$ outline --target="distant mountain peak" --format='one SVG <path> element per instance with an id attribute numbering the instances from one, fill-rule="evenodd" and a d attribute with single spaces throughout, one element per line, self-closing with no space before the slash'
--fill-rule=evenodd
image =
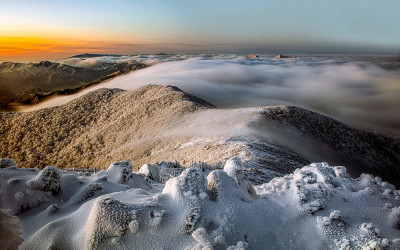
<path id="1" fill-rule="evenodd" d="M 107 54 L 97 54 L 87 53 L 83 53 L 85 54 L 80 54 L 69 57 L 70 58 L 89 58 L 96 57 L 109 56 L 113 56 L 120 57 L 125 55 L 121 55 Z"/>
<path id="2" fill-rule="evenodd" d="M 41 66 L 50 67 L 54 65 L 58 65 L 59 63 L 52 62 L 48 61 L 41 61 L 37 63 L 32 64 L 34 65 L 32 66 Z"/>

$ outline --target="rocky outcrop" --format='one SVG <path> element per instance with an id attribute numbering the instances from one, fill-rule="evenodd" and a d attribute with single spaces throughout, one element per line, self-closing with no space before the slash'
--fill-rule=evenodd
<path id="1" fill-rule="evenodd" d="M 274 57 L 279 59 L 283 58 L 298 58 L 295 56 L 287 56 L 280 54 L 279 54 L 276 56 Z"/>
<path id="2" fill-rule="evenodd" d="M 258 58 L 260 57 L 256 54 L 250 54 L 246 56 L 244 57 L 246 58 Z"/>

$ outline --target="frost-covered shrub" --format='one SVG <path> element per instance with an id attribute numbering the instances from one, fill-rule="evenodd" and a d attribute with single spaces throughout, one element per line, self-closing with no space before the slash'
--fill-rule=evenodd
<path id="1" fill-rule="evenodd" d="M 123 184 L 127 184 L 127 183 L 132 172 L 133 167 L 129 161 L 118 161 L 120 162 L 116 162 L 112 163 L 106 171 L 108 180 L 115 183 Z"/>
<path id="2" fill-rule="evenodd" d="M 139 169 L 138 173 L 142 173 L 143 174 L 149 179 L 153 181 L 160 182 L 159 169 L 159 168 L 150 164 L 145 164 Z"/>
<path id="3" fill-rule="evenodd" d="M 200 208 L 198 207 L 194 207 L 194 208 L 190 210 L 189 214 L 186 216 L 185 220 L 185 224 L 183 229 L 185 233 L 190 234 L 192 233 L 198 223 L 198 222 L 200 218 Z"/>
<path id="4" fill-rule="evenodd" d="M 166 183 L 166 187 L 164 189 L 162 193 L 172 195 L 175 199 L 192 200 L 198 200 L 200 195 L 206 192 L 206 183 L 205 178 L 200 169 L 194 168 L 187 168 L 181 175 L 175 178 L 171 179 Z"/>
<path id="5" fill-rule="evenodd" d="M 115 237 L 121 237 L 126 231 L 129 228 L 135 232 L 137 232 L 138 228 L 137 223 L 132 221 L 136 220 L 136 211 L 131 207 L 109 197 L 102 197 L 97 200 L 90 213 L 86 226 L 85 244 L 88 249 L 98 249 L 105 240 Z"/>
<path id="6" fill-rule="evenodd" d="M 60 182 L 61 174 L 60 174 L 58 169 L 54 167 L 51 166 L 47 166 L 46 168 L 39 172 L 37 176 L 35 178 L 28 182 L 28 185 L 33 188 L 44 191 L 50 191 L 54 194 L 58 193 L 60 189 Z"/>
<path id="7" fill-rule="evenodd" d="M 236 157 L 233 157 L 227 161 L 224 167 L 224 171 L 231 177 L 234 179 L 238 186 L 243 192 L 247 197 L 245 198 L 257 198 L 258 196 L 255 191 L 252 184 L 251 185 L 250 181 L 246 180 L 244 176 L 244 168 L 240 158 Z"/>
<path id="8" fill-rule="evenodd" d="M 201 207 L 207 197 L 206 188 L 206 181 L 201 169 L 197 168 L 187 168 L 181 175 L 175 178 L 168 180 L 162 193 L 162 194 L 167 195 L 173 199 L 176 202 L 182 206 L 186 213 L 183 223 L 182 227 L 182 231 L 187 234 L 191 234 L 196 228 L 201 217 Z"/>
<path id="9" fill-rule="evenodd" d="M 226 162 L 223 170 L 238 183 L 244 178 L 243 173 L 244 168 L 240 159 L 240 158 L 237 157 L 233 157 L 226 161 Z"/>
<path id="10" fill-rule="evenodd" d="M 146 189 L 150 189 L 151 187 L 145 180 L 142 174 L 133 173 L 132 171 L 133 165 L 128 161 L 118 161 L 120 162 L 115 162 L 110 165 L 108 169 L 99 172 L 92 175 L 92 178 L 96 178 L 99 180 L 112 182 L 112 183 L 128 185 L 132 187 Z"/>
<path id="11" fill-rule="evenodd" d="M 237 184 L 225 171 L 221 170 L 215 170 L 210 173 L 207 177 L 208 187 L 207 185 L 207 190 L 210 195 L 210 199 L 213 201 L 223 200 L 230 199 L 234 196 L 237 196 Z"/>

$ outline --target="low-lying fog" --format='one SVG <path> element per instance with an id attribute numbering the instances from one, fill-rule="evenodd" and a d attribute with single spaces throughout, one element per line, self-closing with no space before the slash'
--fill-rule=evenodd
<path id="1" fill-rule="evenodd" d="M 133 60 L 144 62 L 153 66 L 127 74 L 84 90 L 74 95 L 57 97 L 43 102 L 38 105 L 22 108 L 21 111 L 28 111 L 62 104 L 95 89 L 102 88 L 119 88 L 128 90 L 149 84 L 168 85 L 174 85 L 221 108 L 253 107 L 259 106 L 289 104 L 296 105 L 322 113 L 359 128 L 400 136 L 400 71 L 396 69 L 386 69 L 377 65 L 385 59 L 373 60 L 359 60 L 361 58 L 305 57 L 286 59 L 265 58 L 255 59 L 246 59 L 236 55 L 190 57 L 184 56 L 148 55 L 146 56 L 120 57 L 106 57 L 83 59 L 69 59 L 63 62 L 77 66 L 99 65 L 103 62 Z"/>

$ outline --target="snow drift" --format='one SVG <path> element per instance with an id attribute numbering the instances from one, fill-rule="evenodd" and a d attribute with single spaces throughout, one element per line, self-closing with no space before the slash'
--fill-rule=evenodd
<path id="1" fill-rule="evenodd" d="M 238 158 L 231 158 L 220 170 L 198 165 L 183 169 L 177 177 L 170 177 L 164 185 L 155 179 L 165 169 L 173 170 L 177 164 L 145 165 L 139 173 L 131 172 L 132 166 L 129 162 L 115 162 L 106 170 L 87 176 L 50 167 L 43 170 L 18 168 L 14 165 L 0 169 L 0 187 L 3 191 L 2 206 L 19 215 L 23 228 L 24 242 L 21 249 L 205 249 L 261 249 L 265 248 L 282 249 L 340 249 L 359 248 L 374 249 L 380 248 L 395 249 L 400 248 L 400 193 L 394 186 L 368 174 L 363 174 L 357 179 L 350 178 L 345 167 L 332 167 L 325 163 L 316 163 L 297 169 L 293 173 L 254 187 L 244 175 L 246 167 Z"/>

